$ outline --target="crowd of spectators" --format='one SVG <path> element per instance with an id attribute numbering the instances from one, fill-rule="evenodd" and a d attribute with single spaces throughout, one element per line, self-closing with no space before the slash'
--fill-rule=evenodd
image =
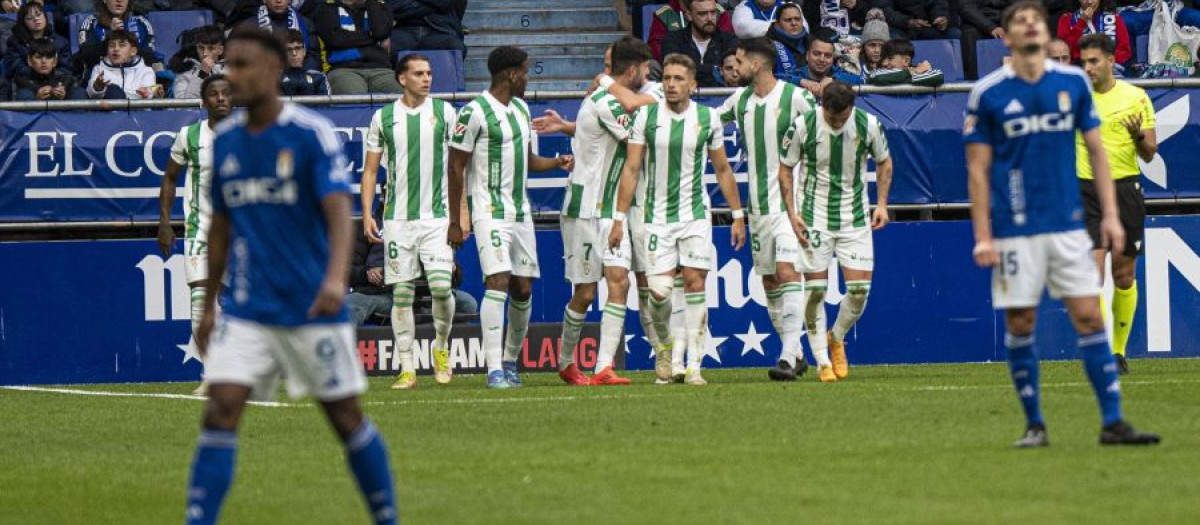
<path id="1" fill-rule="evenodd" d="M 468 0 L 0 0 L 0 13 L 13 13 L 0 21 L 0 100 L 95 99 L 199 98 L 199 87 L 203 80 L 224 70 L 224 40 L 235 25 L 253 25 L 277 32 L 287 43 L 289 66 L 279 81 L 286 95 L 397 93 L 401 90 L 392 72 L 398 51 L 441 49 L 465 52 L 463 18 Z M 164 57 L 157 45 L 155 28 L 146 14 L 155 11 L 211 9 L 213 25 L 187 29 L 178 38 L 179 52 Z M 67 28 L 68 15 L 80 14 L 82 18 L 77 28 Z M 70 36 L 78 42 L 73 51 Z"/>

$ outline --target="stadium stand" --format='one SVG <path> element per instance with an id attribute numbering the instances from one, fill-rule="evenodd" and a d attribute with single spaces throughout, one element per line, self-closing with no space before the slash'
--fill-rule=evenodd
<path id="1" fill-rule="evenodd" d="M 981 77 L 1002 66 L 1004 57 L 1010 54 L 1001 39 L 985 39 L 976 42 L 976 54 L 977 76 Z"/>
<path id="2" fill-rule="evenodd" d="M 964 73 L 960 41 L 956 39 L 936 39 L 932 40 L 916 40 L 912 42 L 916 55 L 915 62 L 929 61 L 934 68 L 942 70 L 946 82 L 959 82 L 965 78 Z"/>
<path id="3" fill-rule="evenodd" d="M 214 19 L 212 10 L 192 10 L 188 11 L 157 11 L 146 14 L 155 30 L 156 36 L 156 49 L 165 59 L 169 59 L 178 51 L 180 46 L 179 37 L 184 31 L 195 28 L 212 24 Z"/>

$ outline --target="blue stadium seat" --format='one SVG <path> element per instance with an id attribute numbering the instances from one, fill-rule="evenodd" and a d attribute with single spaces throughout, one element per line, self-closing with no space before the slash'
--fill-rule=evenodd
<path id="1" fill-rule="evenodd" d="M 84 21 L 91 13 L 75 13 L 67 17 L 68 27 L 68 36 L 72 55 L 78 53 L 79 47 L 78 32 Z"/>
<path id="2" fill-rule="evenodd" d="M 1149 35 L 1141 35 L 1136 38 L 1135 45 L 1135 63 L 1148 63 L 1149 61 L 1148 55 L 1149 51 Z"/>
<path id="3" fill-rule="evenodd" d="M 462 52 L 457 50 L 431 50 L 405 51 L 398 51 L 396 56 L 397 60 L 409 54 L 418 53 L 428 57 L 433 74 L 433 82 L 431 90 L 434 93 L 440 93 L 461 92 L 466 90 L 465 71 L 465 66 Z"/>
<path id="4" fill-rule="evenodd" d="M 982 77 L 1003 65 L 1003 58 L 1009 55 L 1009 51 L 1001 39 L 985 39 L 977 41 L 976 45 L 977 67 L 978 77 Z"/>
<path id="5" fill-rule="evenodd" d="M 213 24 L 213 13 L 209 10 L 193 10 L 191 11 L 159 11 L 151 12 L 146 15 L 155 32 L 155 48 L 164 61 L 168 60 L 181 48 L 177 38 L 186 30 Z"/>
<path id="6" fill-rule="evenodd" d="M 933 40 L 916 40 L 912 42 L 915 49 L 915 55 L 914 62 L 918 62 L 928 60 L 934 68 L 942 70 L 946 82 L 958 82 L 964 79 L 960 42 L 956 39 L 935 39 Z"/>
<path id="7" fill-rule="evenodd" d="M 648 41 L 650 30 L 655 16 L 655 12 L 665 4 L 647 4 L 642 6 L 642 18 L 643 22 L 642 33 L 642 41 Z"/>

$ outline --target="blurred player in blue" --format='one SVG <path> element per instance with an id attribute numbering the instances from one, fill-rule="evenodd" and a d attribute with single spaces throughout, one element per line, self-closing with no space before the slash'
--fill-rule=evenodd
<path id="1" fill-rule="evenodd" d="M 1078 345 L 1087 375 L 1103 413 L 1100 444 L 1155 444 L 1160 440 L 1158 435 L 1139 432 L 1122 419 L 1120 386 L 1102 317 L 1091 241 L 1084 228 L 1081 200 L 1075 173 L 1075 136 L 1080 131 L 1087 148 L 1103 213 L 1100 229 L 1105 246 L 1123 246 L 1124 232 L 1118 217 L 1114 188 L 1086 75 L 1079 69 L 1054 63 L 1046 57 L 1046 11 L 1037 0 L 1022 0 L 1008 7 L 1002 16 L 1006 44 L 1012 50 L 1012 63 L 978 81 L 970 94 L 964 131 L 968 164 L 971 213 L 976 243 L 973 254 L 978 266 L 993 268 L 992 293 L 994 307 L 1005 311 L 1007 333 L 1005 339 L 1011 375 L 1027 419 L 1026 433 L 1014 446 L 1033 447 L 1049 445 L 1039 399 L 1038 361 L 1034 346 L 1035 313 L 1045 286 L 1052 297 L 1062 299 L 1079 336 Z"/>
<path id="2" fill-rule="evenodd" d="M 372 523 L 391 525 L 397 522 L 392 479 L 385 444 L 372 423 L 363 414 L 356 397 L 366 391 L 366 381 L 354 351 L 353 333 L 343 301 L 353 238 L 348 172 L 341 144 L 328 121 L 308 109 L 279 100 L 278 79 L 287 62 L 283 43 L 270 34 L 256 28 L 236 31 L 226 43 L 227 75 L 236 105 L 246 107 L 217 126 L 213 160 L 212 219 L 209 234 L 209 287 L 196 341 L 205 358 L 210 394 L 192 467 L 186 514 L 188 525 L 216 524 L 224 497 L 233 481 L 238 423 L 249 398 L 270 398 L 276 387 L 274 379 L 283 371 L 291 396 L 311 395 L 317 399 L 346 449 L 348 463 L 370 508 Z M 213 319 L 218 277 L 223 275 L 222 316 Z"/>

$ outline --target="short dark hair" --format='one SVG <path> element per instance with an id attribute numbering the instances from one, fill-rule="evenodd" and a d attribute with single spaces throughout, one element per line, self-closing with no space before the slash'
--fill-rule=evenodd
<path id="1" fill-rule="evenodd" d="M 834 81 L 824 88 L 822 91 L 821 106 L 825 109 L 832 112 L 840 112 L 854 105 L 856 95 L 853 88 L 844 82 Z"/>
<path id="2" fill-rule="evenodd" d="M 194 34 L 197 44 L 212 45 L 223 43 L 225 38 L 224 33 L 220 27 L 216 25 L 208 25 L 197 28 Z"/>
<path id="3" fill-rule="evenodd" d="M 1115 55 L 1115 45 L 1112 39 L 1105 34 L 1101 33 L 1094 33 L 1083 36 L 1080 40 L 1078 44 L 1080 51 L 1088 49 L 1096 49 L 1100 51 L 1105 55 L 1111 57 Z"/>
<path id="4" fill-rule="evenodd" d="M 830 44 L 831 45 L 835 44 L 838 39 L 838 34 L 832 29 L 824 27 L 820 27 L 810 32 L 806 42 L 806 48 L 810 49 L 814 43 L 818 41 Z"/>
<path id="5" fill-rule="evenodd" d="M 429 63 L 430 59 L 425 55 L 418 53 L 410 53 L 398 59 L 395 72 L 398 75 L 406 72 L 408 69 L 411 62 L 422 61 Z"/>
<path id="6" fill-rule="evenodd" d="M 48 38 L 39 38 L 31 41 L 27 44 L 27 56 L 31 57 L 54 58 L 58 58 L 58 51 L 52 40 Z"/>
<path id="7" fill-rule="evenodd" d="M 488 56 L 488 69 L 491 76 L 495 77 L 501 73 L 510 69 L 522 67 L 528 58 L 528 54 L 523 50 L 513 46 L 501 46 L 494 49 Z"/>
<path id="8" fill-rule="evenodd" d="M 626 35 L 614 43 L 612 52 L 611 65 L 611 70 L 614 75 L 621 75 L 631 67 L 638 66 L 654 58 L 648 45 L 640 39 L 632 36 Z"/>
<path id="9" fill-rule="evenodd" d="M 287 29 L 284 35 L 284 40 L 285 44 L 289 44 L 296 43 L 306 44 L 304 34 L 296 29 Z"/>
<path id="10" fill-rule="evenodd" d="M 742 50 L 744 54 L 757 56 L 765 61 L 773 67 L 777 56 L 776 48 L 774 42 L 765 37 L 758 37 L 739 40 L 736 48 Z"/>
<path id="11" fill-rule="evenodd" d="M 224 81 L 228 81 L 226 77 L 222 74 L 213 74 L 203 80 L 201 85 L 200 94 L 202 99 L 206 95 L 211 87 L 218 82 Z"/>
<path id="12" fill-rule="evenodd" d="M 888 41 L 884 44 L 881 54 L 881 58 L 886 59 L 897 55 L 915 58 L 915 48 L 910 40 L 901 38 L 896 38 Z"/>
<path id="13" fill-rule="evenodd" d="M 694 78 L 697 70 L 696 64 L 689 56 L 678 53 L 673 53 L 666 56 L 663 61 L 663 70 L 668 66 L 675 65 L 685 67 Z"/>
<path id="14" fill-rule="evenodd" d="M 129 31 L 124 29 L 118 29 L 109 32 L 105 40 L 105 46 L 106 48 L 114 42 L 125 41 L 134 47 L 138 47 L 138 40 L 136 35 Z"/>
<path id="15" fill-rule="evenodd" d="M 274 33 L 256 26 L 248 25 L 241 25 L 234 29 L 226 40 L 226 44 L 230 45 L 236 41 L 244 41 L 257 44 L 270 54 L 274 55 L 280 62 L 281 67 L 286 67 L 288 62 L 285 45 L 281 39 Z"/>
<path id="16" fill-rule="evenodd" d="M 1043 21 L 1048 20 L 1047 10 L 1040 0 L 1020 0 L 1010 5 L 1002 12 L 1001 21 L 1001 27 L 1007 31 L 1016 14 L 1026 10 L 1034 10 L 1042 17 Z"/>

